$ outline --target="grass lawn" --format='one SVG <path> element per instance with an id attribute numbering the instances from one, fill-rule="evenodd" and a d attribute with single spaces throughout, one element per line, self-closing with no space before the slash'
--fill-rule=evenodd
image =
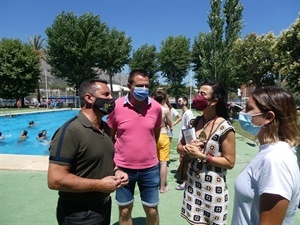
<path id="1" fill-rule="evenodd" d="M 246 132 L 242 129 L 238 120 L 234 120 L 233 122 L 232 120 L 232 125 L 234 126 L 236 133 L 237 133 L 242 136 L 250 140 L 254 141 L 255 139 L 256 138 L 252 135 Z"/>

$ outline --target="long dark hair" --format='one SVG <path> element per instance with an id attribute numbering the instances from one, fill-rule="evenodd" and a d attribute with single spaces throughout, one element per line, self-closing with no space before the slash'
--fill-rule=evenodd
<path id="1" fill-rule="evenodd" d="M 227 120 L 229 119 L 229 114 L 227 104 L 226 98 L 227 100 L 227 94 L 222 86 L 222 85 L 217 82 L 212 82 L 212 81 L 210 82 L 206 82 L 201 85 L 202 86 L 207 85 L 205 86 L 210 86 L 212 89 L 212 97 L 213 99 L 216 98 L 218 99 L 218 103 L 216 105 L 216 114 L 221 117 L 222 117 Z"/>

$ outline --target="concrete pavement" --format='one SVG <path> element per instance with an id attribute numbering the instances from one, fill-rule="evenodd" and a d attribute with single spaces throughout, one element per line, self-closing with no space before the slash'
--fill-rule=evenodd
<path id="1" fill-rule="evenodd" d="M 57 192 L 48 189 L 47 184 L 47 178 L 48 156 L 42 156 L 0 155 L 0 225 L 56 225 L 55 210 L 57 198 Z M 170 162 L 168 170 L 168 184 L 170 191 L 160 195 L 160 202 L 159 209 L 161 225 L 179 225 L 188 224 L 180 215 L 183 191 L 174 190 L 177 185 L 175 177 L 176 170 L 179 164 L 178 159 L 178 155 L 176 152 L 177 139 L 173 137 Z M 237 150 L 237 160 L 234 169 L 228 171 L 227 179 L 230 197 L 228 224 L 230 224 L 233 204 L 233 187 L 234 179 L 244 167 L 253 157 L 259 148 L 254 143 L 236 134 Z M 142 208 L 138 190 L 136 189 L 133 213 L 133 220 L 135 225 L 145 225 L 145 215 Z M 118 208 L 113 200 L 111 224 L 118 225 Z M 300 224 L 300 210 L 298 210 L 296 219 L 293 225 Z M 175 128 L 175 137 L 178 137 L 178 125 Z M 114 199 L 114 192 L 111 197 Z"/>

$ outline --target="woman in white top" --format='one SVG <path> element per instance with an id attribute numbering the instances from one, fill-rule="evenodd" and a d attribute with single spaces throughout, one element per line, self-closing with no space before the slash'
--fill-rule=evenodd
<path id="1" fill-rule="evenodd" d="M 287 225 L 293 224 L 294 219 L 299 202 L 300 190 L 300 177 L 296 154 L 296 147 L 299 143 L 299 131 L 297 125 L 297 113 L 295 100 L 291 94 L 283 88 L 273 87 L 266 87 L 253 92 L 248 101 L 245 108 L 239 115 L 240 126 L 249 133 L 257 137 L 260 145 L 258 153 L 253 159 L 244 169 L 237 178 L 235 182 L 235 192 L 234 207 L 232 219 L 232 225 L 250 224 L 254 225 L 258 224 Z"/>
<path id="2" fill-rule="evenodd" d="M 176 109 L 174 109 L 170 103 L 168 97 L 166 100 L 166 105 L 169 107 L 170 111 L 173 124 L 173 126 L 171 127 L 173 127 L 177 124 L 182 120 L 182 116 L 180 115 Z M 173 128 L 169 128 L 169 126 L 167 131 L 170 141 L 172 141 L 173 135 Z M 176 117 L 176 121 L 175 119 Z"/>

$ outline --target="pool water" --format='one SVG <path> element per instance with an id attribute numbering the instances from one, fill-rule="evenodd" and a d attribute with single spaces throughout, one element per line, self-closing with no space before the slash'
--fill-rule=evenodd
<path id="1" fill-rule="evenodd" d="M 49 155 L 49 143 L 55 131 L 62 125 L 67 121 L 72 118 L 78 114 L 78 110 L 67 110 L 65 111 L 54 111 L 35 113 L 18 115 L 13 117 L 4 116 L 0 117 L 0 130 L 4 138 L 0 142 L 0 154 L 12 154 L 35 155 Z M 47 130 L 47 134 L 48 138 L 44 140 L 37 140 L 38 134 L 43 130 Z M 20 141 L 19 138 L 23 130 L 28 130 L 28 135 L 27 133 L 28 138 L 24 140 Z M 33 120 L 35 125 L 33 127 L 29 127 L 29 122 Z"/>

